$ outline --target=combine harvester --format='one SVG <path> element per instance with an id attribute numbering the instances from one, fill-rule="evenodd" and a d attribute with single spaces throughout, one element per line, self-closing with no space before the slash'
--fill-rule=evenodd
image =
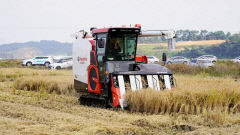
<path id="1" fill-rule="evenodd" d="M 74 87 L 81 95 L 79 99 L 81 105 L 101 106 L 110 107 L 119 107 L 123 108 L 127 106 L 127 104 L 124 100 L 124 96 L 128 89 L 128 84 L 132 91 L 134 91 L 149 87 L 158 91 L 162 89 L 166 89 L 170 90 L 174 85 L 172 72 L 168 69 L 158 64 L 148 64 L 146 56 L 136 56 L 137 44 L 138 37 L 161 36 L 166 36 L 174 38 L 172 31 L 141 31 L 141 26 L 136 23 L 135 27 L 115 27 L 96 29 L 98 28 L 91 28 L 91 35 L 82 30 L 76 37 L 76 39 L 73 44 L 73 65 Z"/>

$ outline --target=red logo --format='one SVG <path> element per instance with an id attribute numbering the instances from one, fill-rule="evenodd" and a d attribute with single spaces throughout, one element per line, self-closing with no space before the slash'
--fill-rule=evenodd
<path id="1" fill-rule="evenodd" d="M 80 64 L 84 64 L 87 60 L 87 58 L 85 57 L 80 57 L 78 56 L 77 60 Z"/>

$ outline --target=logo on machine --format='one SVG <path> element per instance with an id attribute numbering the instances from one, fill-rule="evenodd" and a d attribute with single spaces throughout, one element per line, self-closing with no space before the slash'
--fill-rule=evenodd
<path id="1" fill-rule="evenodd" d="M 78 55 L 77 60 L 80 64 L 86 64 L 84 63 L 88 60 L 87 59 L 86 57 L 79 57 Z"/>

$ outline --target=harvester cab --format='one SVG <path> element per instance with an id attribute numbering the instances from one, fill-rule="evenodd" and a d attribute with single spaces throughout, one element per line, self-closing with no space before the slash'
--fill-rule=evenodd
<path id="1" fill-rule="evenodd" d="M 137 26 L 135 27 L 115 27 L 98 29 L 96 28 L 91 28 L 91 35 L 84 31 L 79 34 L 73 44 L 73 63 L 74 85 L 75 88 L 81 95 L 79 99 L 81 104 L 88 105 L 100 105 L 124 108 L 128 105 L 124 100 L 124 96 L 127 91 L 130 90 L 134 91 L 149 87 L 158 91 L 165 89 L 170 90 L 174 85 L 172 72 L 165 67 L 158 64 L 148 64 L 146 56 L 136 56 L 137 45 L 138 37 L 143 36 L 161 36 L 163 33 L 148 34 L 141 31 L 141 27 Z"/>

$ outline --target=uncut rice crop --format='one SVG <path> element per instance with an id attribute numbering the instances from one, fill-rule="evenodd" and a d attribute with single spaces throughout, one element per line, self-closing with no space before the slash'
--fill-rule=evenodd
<path id="1" fill-rule="evenodd" d="M 232 113 L 240 112 L 240 83 L 235 81 L 234 79 L 210 78 L 192 77 L 190 81 L 190 79 L 185 79 L 182 77 L 176 77 L 182 81 L 177 83 L 180 85 L 172 90 L 164 90 L 158 91 L 150 89 L 144 89 L 133 92 L 129 90 L 125 97 L 131 111 L 134 112 L 143 112 L 152 113 L 159 114 L 157 113 L 163 114 L 167 113 L 169 114 L 173 113 L 194 114 L 204 113 L 206 111 L 213 111 L 217 110 L 220 112 L 234 112 Z"/>

